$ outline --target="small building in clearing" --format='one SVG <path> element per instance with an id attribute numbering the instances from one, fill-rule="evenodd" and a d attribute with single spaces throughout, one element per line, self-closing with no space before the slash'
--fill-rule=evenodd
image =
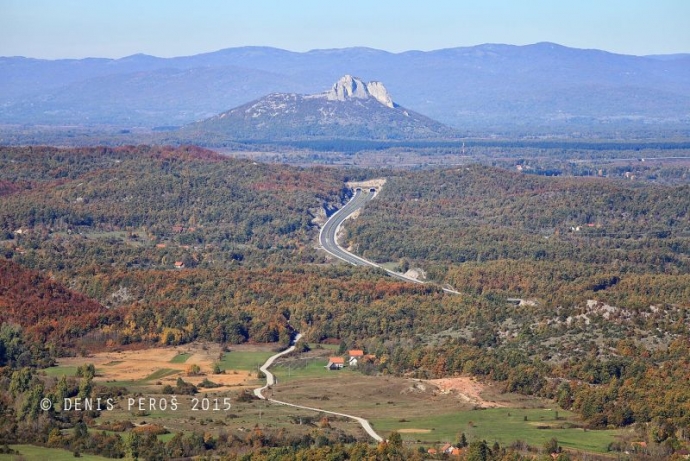
<path id="1" fill-rule="evenodd" d="M 364 356 L 364 351 L 362 350 L 349 350 L 348 353 L 349 357 L 351 358 L 355 357 L 356 358 L 360 358 Z"/>
<path id="2" fill-rule="evenodd" d="M 364 351 L 362 350 L 349 350 L 348 353 L 349 358 L 348 361 L 348 365 L 352 367 L 356 367 L 360 359 L 361 360 L 364 356 Z"/>
<path id="3" fill-rule="evenodd" d="M 330 356 L 328 364 L 324 367 L 330 370 L 339 370 L 343 368 L 344 366 L 344 359 L 341 357 L 331 357 Z"/>

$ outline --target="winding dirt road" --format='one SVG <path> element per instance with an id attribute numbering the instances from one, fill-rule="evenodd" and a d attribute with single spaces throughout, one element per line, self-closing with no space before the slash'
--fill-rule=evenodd
<path id="1" fill-rule="evenodd" d="M 291 352 L 295 349 L 297 342 L 301 339 L 302 335 L 298 333 L 293 342 L 292 346 L 285 350 L 268 358 L 264 364 L 259 369 L 266 375 L 266 384 L 260 388 L 254 389 L 254 394 L 259 398 L 274 403 L 287 406 L 344 417 L 354 420 L 359 423 L 366 432 L 370 436 L 377 442 L 382 442 L 384 439 L 375 432 L 368 421 L 363 418 L 351 415 L 326 410 L 317 408 L 304 406 L 267 398 L 263 393 L 267 390 L 276 385 L 277 381 L 274 375 L 268 369 L 274 362 L 278 358 Z"/>
<path id="2" fill-rule="evenodd" d="M 337 258 L 354 265 L 376 267 L 384 270 L 391 276 L 401 280 L 419 284 L 426 283 L 397 272 L 386 269 L 372 261 L 367 260 L 351 253 L 339 245 L 337 241 L 337 234 L 344 221 L 374 198 L 375 192 L 364 192 L 359 188 L 349 202 L 328 219 L 322 228 L 319 235 L 319 241 L 324 250 Z M 296 343 L 301 339 L 302 335 L 298 333 L 291 346 L 285 350 L 268 358 L 266 362 L 259 368 L 266 376 L 266 384 L 254 390 L 254 394 L 259 398 L 277 404 L 348 418 L 358 422 L 367 433 L 378 442 L 385 440 L 374 431 L 370 424 L 366 419 L 352 415 L 299 405 L 268 398 L 263 393 L 278 383 L 275 376 L 268 370 L 275 360 L 295 350 Z M 457 291 L 447 288 L 443 288 L 444 293 L 459 294 Z"/>

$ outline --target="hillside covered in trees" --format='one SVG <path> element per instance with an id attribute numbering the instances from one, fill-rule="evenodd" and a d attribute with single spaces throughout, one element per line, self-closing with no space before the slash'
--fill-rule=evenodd
<path id="1" fill-rule="evenodd" d="M 201 339 L 218 343 L 271 342 L 284 347 L 296 329 L 311 343 L 336 340 L 349 347 L 363 348 L 380 359 L 370 372 L 429 378 L 467 374 L 502 383 L 505 390 L 553 398 L 563 408 L 576 410 L 590 428 L 637 425 L 669 453 L 686 445 L 690 426 L 690 342 L 690 247 L 688 186 L 671 186 L 588 178 L 549 178 L 478 166 L 387 174 L 387 184 L 356 220 L 347 222 L 345 238 L 365 257 L 405 268 L 421 268 L 436 284 L 414 285 L 397 281 L 376 270 L 331 264 L 317 248 L 318 222 L 350 196 L 344 181 L 382 176 L 380 171 L 294 168 L 233 159 L 193 147 L 173 148 L 139 146 L 111 149 L 1 148 L 0 153 L 0 345 L 5 376 L 0 404 L 10 409 L 9 384 L 23 366 L 45 366 L 58 354 L 147 345 L 178 345 Z M 440 284 L 449 284 L 461 293 L 458 297 L 442 293 Z"/>
<path id="2" fill-rule="evenodd" d="M 659 286 L 661 278 L 683 289 L 675 290 L 668 286 L 655 297 L 652 289 L 644 299 L 630 299 L 634 305 L 645 306 L 656 303 L 679 302 L 688 298 L 682 278 L 690 269 L 690 188 L 686 186 L 675 187 L 617 181 L 600 178 L 547 178 L 508 172 L 490 167 L 471 166 L 466 168 L 402 174 L 389 179 L 378 200 L 373 201 L 358 220 L 348 227 L 348 238 L 365 256 L 378 261 L 406 259 L 419 264 L 429 272 L 430 278 L 476 292 L 498 291 L 506 295 L 565 300 L 569 290 L 579 300 L 589 292 L 597 292 L 599 296 L 612 294 L 611 301 L 618 301 L 623 292 L 632 297 L 640 291 L 625 283 L 627 278 L 650 276 L 645 285 Z"/>
<path id="3" fill-rule="evenodd" d="M 183 260 L 187 266 L 205 263 L 223 265 L 250 260 L 265 263 L 313 259 L 316 253 L 310 250 L 316 226 L 311 222 L 324 205 L 334 206 L 345 197 L 342 179 L 325 171 L 289 169 L 230 159 L 211 152 L 193 148 L 174 149 L 142 147 L 137 148 L 64 150 L 46 148 L 3 149 L 0 154 L 5 195 L 0 203 L 0 228 L 10 253 L 26 266 L 44 269 L 72 269 L 90 264 L 122 264 L 128 267 L 172 267 L 176 260 Z M 50 259 L 58 254 L 58 261 Z"/>
<path id="4" fill-rule="evenodd" d="M 58 282 L 51 280 L 36 272 L 26 269 L 11 261 L 0 259 L 0 323 L 18 324 L 27 331 L 35 341 L 45 342 L 48 337 L 57 337 L 63 339 L 80 337 L 100 323 L 98 319 L 107 313 L 107 308 L 81 294 L 68 289 Z M 0 357 L 0 365 L 4 359 Z"/>
<path id="5" fill-rule="evenodd" d="M 392 261 L 402 268 L 421 267 L 430 279 L 455 287 L 476 309 L 473 314 L 463 313 L 463 321 L 445 324 L 445 332 L 413 346 L 396 348 L 388 365 L 396 373 L 439 376 L 461 373 L 486 376 L 506 383 L 506 389 L 555 397 L 563 407 L 576 409 L 595 427 L 655 422 L 687 430 L 690 414 L 688 387 L 690 304 L 690 204 L 688 187 L 630 183 L 599 178 L 551 178 L 528 176 L 488 167 L 474 166 L 403 174 L 389 178 L 381 193 L 348 228 L 347 240 L 365 256 L 379 262 Z M 674 428 L 666 437 L 676 437 Z"/>

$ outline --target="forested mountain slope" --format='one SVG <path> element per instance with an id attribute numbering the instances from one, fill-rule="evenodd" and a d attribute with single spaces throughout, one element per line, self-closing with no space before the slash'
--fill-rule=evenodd
<path id="1" fill-rule="evenodd" d="M 34 271 L 28 270 L 11 261 L 0 259 L 0 323 L 17 324 L 24 328 L 35 341 L 44 342 L 48 339 L 69 340 L 79 337 L 99 324 L 99 318 L 106 315 L 107 308 L 81 294 L 68 289 L 61 284 Z M 4 362 L 0 356 L 0 366 Z"/>
<path id="2" fill-rule="evenodd" d="M 0 148 L 0 242 L 3 276 L 3 319 L 26 326 L 1 326 L 0 340 L 45 335 L 45 346 L 55 353 L 57 344 L 85 350 L 150 345 L 177 345 L 201 339 L 225 344 L 258 341 L 286 345 L 295 329 L 310 343 L 335 340 L 377 355 L 378 361 L 370 371 L 422 378 L 467 374 L 500 382 L 505 390 L 554 398 L 561 407 L 576 410 L 590 427 L 641 425 L 651 441 L 669 452 L 680 447 L 690 426 L 688 334 L 690 330 L 688 188 L 601 179 L 536 177 L 483 166 L 408 172 L 303 169 L 231 159 L 198 148 L 135 147 L 111 149 Z M 373 269 L 327 265 L 325 256 L 315 249 L 318 227 L 312 220 L 348 197 L 343 181 L 385 175 L 386 185 L 355 221 L 346 223 L 347 237 L 358 253 L 376 260 L 423 268 L 431 279 L 450 284 L 462 294 L 452 297 L 432 285 L 414 285 L 396 281 Z M 35 309 L 39 307 L 70 327 L 46 329 Z M 71 321 L 68 303 L 87 321 Z M 48 354 L 40 347 L 27 358 Z M 37 319 L 40 329 L 21 323 Z M 523 303 L 508 302 L 508 298 L 523 298 Z"/>
<path id="3" fill-rule="evenodd" d="M 508 172 L 490 167 L 471 166 L 466 168 L 403 174 L 389 180 L 379 199 L 372 202 L 362 214 L 361 218 L 348 227 L 350 241 L 365 255 L 379 261 L 408 258 L 428 269 L 432 277 L 478 292 L 498 291 L 516 296 L 534 296 L 559 302 L 581 298 L 588 292 L 597 291 L 600 296 L 612 291 L 614 296 L 634 295 L 639 290 L 618 290 L 615 285 L 629 277 L 655 277 L 647 282 L 657 286 L 661 277 L 680 283 L 690 269 L 690 203 L 687 198 L 690 190 L 687 186 L 672 187 L 592 178 L 546 178 Z M 676 290 L 668 288 L 666 292 L 633 303 L 680 302 L 686 294 L 683 286 Z"/>
<path id="4" fill-rule="evenodd" d="M 324 205 L 339 203 L 345 195 L 342 180 L 326 172 L 270 166 L 230 159 L 211 152 L 193 148 L 172 149 L 143 147 L 136 148 L 63 150 L 50 148 L 0 149 L 1 176 L 7 193 L 0 202 L 0 229 L 12 252 L 23 258 L 23 263 L 38 268 L 73 268 L 91 264 L 123 264 L 140 267 L 172 267 L 175 260 L 184 261 L 186 266 L 202 264 L 230 264 L 253 258 L 263 263 L 316 258 L 311 246 L 318 227 L 311 222 Z M 43 254 L 27 251 L 40 248 Z"/>
<path id="5" fill-rule="evenodd" d="M 686 433 L 690 414 L 688 387 L 688 332 L 690 328 L 690 205 L 687 186 L 672 187 L 601 179 L 535 177 L 487 167 L 473 167 L 406 173 L 389 178 L 381 193 L 348 228 L 349 243 L 363 255 L 377 261 L 395 261 L 402 267 L 422 267 L 430 278 L 451 284 L 476 310 L 462 315 L 463 321 L 443 323 L 444 330 L 436 335 L 424 335 L 422 343 L 397 347 L 387 365 L 390 370 L 422 376 L 442 376 L 461 372 L 484 376 L 506 383 L 506 389 L 555 397 L 562 407 L 578 410 L 593 427 L 646 423 L 667 431 L 655 441 L 671 445 Z"/>

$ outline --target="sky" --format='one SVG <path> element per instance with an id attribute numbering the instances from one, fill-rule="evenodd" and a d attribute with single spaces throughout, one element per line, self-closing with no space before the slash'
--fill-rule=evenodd
<path id="1" fill-rule="evenodd" d="M 523 45 L 547 41 L 575 48 L 595 48 L 617 53 L 638 55 L 682 53 L 690 53 L 690 0 L 350 0 L 338 2 L 323 0 L 0 0 L 0 56 L 21 56 L 50 59 L 96 57 L 116 58 L 142 53 L 163 57 L 190 55 L 238 46 L 271 46 L 295 51 L 363 46 L 397 52 L 412 50 L 428 50 L 493 43 Z"/>

